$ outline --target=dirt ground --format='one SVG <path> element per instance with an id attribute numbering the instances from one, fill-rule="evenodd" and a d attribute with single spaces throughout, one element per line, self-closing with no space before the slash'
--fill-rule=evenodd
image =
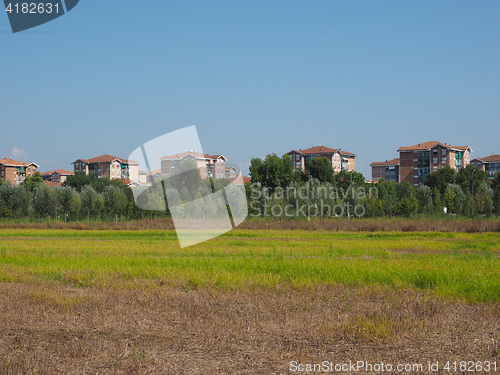
<path id="1" fill-rule="evenodd" d="M 500 367 L 500 303 L 470 304 L 440 299 L 427 292 L 367 288 L 323 287 L 310 290 L 259 290 L 255 291 L 183 290 L 164 287 L 115 290 L 1 283 L 0 291 L 0 374 L 276 374 L 301 373 L 292 364 L 313 364 L 328 361 L 334 364 L 358 361 L 390 364 L 424 363 L 424 371 L 405 372 L 413 374 L 427 374 L 427 361 L 496 361 Z M 361 370 L 355 373 L 382 373 Z"/>

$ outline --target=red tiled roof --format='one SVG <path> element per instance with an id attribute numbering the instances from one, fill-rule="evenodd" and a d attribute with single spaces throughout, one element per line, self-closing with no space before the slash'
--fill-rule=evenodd
<path id="1" fill-rule="evenodd" d="M 400 161 L 399 157 L 391 160 L 383 162 L 374 162 L 369 165 L 372 166 L 386 166 L 395 165 L 399 165 Z"/>
<path id="2" fill-rule="evenodd" d="M 295 152 L 301 154 L 332 154 L 338 152 L 345 155 L 352 156 L 356 156 L 356 155 L 350 152 L 341 150 L 342 149 L 336 149 L 325 146 L 319 145 L 320 146 L 315 146 L 307 149 L 299 150 L 293 150 L 287 153 L 288 154 L 292 154 L 290 153 Z"/>
<path id="3" fill-rule="evenodd" d="M 493 162 L 500 162 L 500 155 L 496 154 L 491 155 L 486 157 L 476 159 L 486 163 Z"/>
<path id="4" fill-rule="evenodd" d="M 49 175 L 57 172 L 58 174 L 63 175 L 74 175 L 74 172 L 69 171 L 60 169 L 56 169 L 48 172 L 40 173 L 42 175 Z"/>
<path id="5" fill-rule="evenodd" d="M 162 157 L 161 160 L 176 160 L 181 159 L 188 155 L 192 156 L 196 158 L 209 159 L 217 159 L 221 157 L 227 160 L 223 155 L 219 154 L 220 155 L 215 155 L 205 154 L 195 151 L 187 151 L 185 152 L 179 153 L 174 155 L 170 155 Z"/>
<path id="6" fill-rule="evenodd" d="M 242 176 L 243 182 L 244 184 L 248 184 L 251 183 L 251 177 L 247 176 Z"/>
<path id="7" fill-rule="evenodd" d="M 213 155 L 205 154 L 205 157 L 208 158 L 213 159 L 217 159 L 223 157 L 221 158 L 227 159 L 221 154 Z"/>
<path id="8" fill-rule="evenodd" d="M 435 147 L 439 145 L 446 148 L 450 149 L 459 150 L 466 150 L 470 148 L 469 146 L 453 146 L 449 145 L 436 141 L 430 141 L 426 142 L 420 143 L 419 144 L 412 146 L 399 147 L 398 152 L 403 151 L 419 151 L 428 150 Z"/>
<path id="9" fill-rule="evenodd" d="M 43 181 L 43 183 L 51 187 L 61 187 L 62 185 L 61 183 L 50 181 Z"/>
<path id="10" fill-rule="evenodd" d="M 90 159 L 76 159 L 82 161 L 86 163 L 110 163 L 114 161 L 114 160 L 118 160 L 123 163 L 136 164 L 137 164 L 137 162 L 130 160 L 125 159 L 111 155 L 107 154 L 103 154 L 105 155 L 98 156 Z"/>
<path id="11" fill-rule="evenodd" d="M 28 163 L 24 163 L 10 158 L 2 158 L 4 159 L 0 159 L 0 164 L 2 164 L 8 166 L 25 166 L 34 165 L 38 167 L 38 166 L 36 163 L 32 162 Z"/>

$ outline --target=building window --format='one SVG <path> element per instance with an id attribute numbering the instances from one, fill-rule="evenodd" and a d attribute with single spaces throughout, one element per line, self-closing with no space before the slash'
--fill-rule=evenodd
<path id="1" fill-rule="evenodd" d="M 446 154 L 446 149 L 443 149 L 442 152 L 442 156 L 445 156 Z"/>
<path id="2" fill-rule="evenodd" d="M 433 158 L 433 164 L 438 164 L 438 158 Z"/>

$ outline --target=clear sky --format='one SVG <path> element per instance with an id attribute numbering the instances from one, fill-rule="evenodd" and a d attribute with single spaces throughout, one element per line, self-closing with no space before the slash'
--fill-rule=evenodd
<path id="1" fill-rule="evenodd" d="M 286 0 L 244 1 L 192 0 L 170 1 L 81 0 L 79 5 L 66 15 L 40 27 L 12 35 L 6 13 L 0 13 L 0 155 L 38 163 L 43 171 L 57 168 L 72 169 L 71 161 L 107 153 L 124 157 L 141 144 L 164 133 L 196 124 L 205 153 L 222 153 L 231 161 L 247 167 L 251 158 L 319 145 L 343 149 L 357 154 L 356 169 L 371 179 L 370 162 L 396 158 L 398 147 L 433 140 L 473 147 L 473 158 L 500 152 L 500 2 L 496 0 L 385 1 L 327 0 L 298 1 Z"/>

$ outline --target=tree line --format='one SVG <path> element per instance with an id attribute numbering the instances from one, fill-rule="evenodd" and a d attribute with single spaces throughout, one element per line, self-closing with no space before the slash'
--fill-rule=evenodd
<path id="1" fill-rule="evenodd" d="M 137 205 L 131 188 L 117 179 L 107 179 L 80 172 L 68 177 L 61 187 L 51 187 L 44 183 L 38 172 L 32 177 L 28 177 L 19 185 L 11 185 L 0 180 L 0 218 L 27 219 L 55 218 L 66 221 L 93 220 L 101 220 L 105 221 L 162 217 L 170 216 L 170 211 L 168 203 L 175 205 L 196 200 L 226 186 L 228 182 L 224 180 L 202 180 L 196 165 L 193 161 L 188 160 L 181 162 L 178 172 L 168 178 L 159 178 L 149 187 L 138 187 L 136 193 L 138 201 L 147 200 L 146 204 Z M 228 209 L 224 207 L 220 207 L 209 199 L 207 207 L 200 207 L 200 212 L 208 211 L 207 215 L 214 211 Z M 164 189 L 167 189 L 168 196 L 176 202 L 165 202 Z"/>
<path id="2" fill-rule="evenodd" d="M 1 182 L 0 187 L 0 217 L 6 218 L 57 218 L 65 221 L 86 219 L 87 220 L 98 218 L 104 220 L 108 220 L 127 217 L 132 218 L 139 218 L 144 213 L 135 206 L 132 192 L 129 187 L 123 184 L 118 180 L 100 179 L 92 175 L 86 175 L 82 172 L 78 172 L 73 176 L 69 176 L 62 187 L 51 187 L 45 184 L 38 173 L 31 177 L 27 177 L 19 186 Z"/>
<path id="3" fill-rule="evenodd" d="M 271 153 L 265 159 L 255 158 L 251 160 L 250 171 L 252 183 L 245 186 L 250 216 L 272 216 L 273 207 L 289 208 L 286 212 L 294 217 L 315 216 L 331 217 L 339 214 L 331 207 L 364 207 L 360 216 L 377 217 L 400 215 L 409 217 L 419 214 L 443 214 L 445 206 L 448 213 L 470 217 L 479 215 L 500 216 L 500 176 L 490 180 L 487 173 L 471 165 L 461 168 L 458 172 L 447 166 L 429 174 L 422 185 L 415 187 L 406 182 L 398 183 L 382 180 L 377 183 L 366 183 L 363 174 L 353 171 L 342 171 L 335 173 L 328 159 L 319 157 L 308 163 L 309 174 L 294 170 L 291 159 L 286 155 L 281 157 Z M 62 187 L 50 187 L 44 183 L 39 174 L 25 179 L 20 185 L 13 186 L 0 180 L 0 218 L 57 218 L 64 221 L 97 219 L 101 220 L 138 219 L 146 217 L 171 215 L 167 204 L 166 209 L 144 210 L 136 205 L 132 189 L 118 180 L 103 179 L 80 172 L 67 178 Z M 186 186 L 179 190 L 178 202 L 187 202 L 198 199 L 226 186 L 229 182 L 220 180 L 201 180 L 197 169 L 187 166 L 191 173 L 185 173 L 169 178 L 177 186 Z M 169 179 L 154 182 L 159 201 L 164 199 L 162 187 L 169 188 Z M 312 211 L 300 209 L 304 205 L 318 208 Z M 297 191 L 309 192 L 305 196 Z M 180 176 L 188 181 L 179 181 Z M 211 210 L 220 209 L 212 206 Z M 351 217 L 356 214 L 351 210 Z"/>
<path id="4" fill-rule="evenodd" d="M 500 216 L 500 175 L 491 180 L 486 172 L 471 165 L 462 168 L 457 172 L 448 165 L 429 174 L 421 186 L 413 186 L 406 182 L 398 183 L 382 180 L 375 183 L 366 183 L 363 175 L 354 171 L 342 171 L 335 173 L 329 160 L 323 157 L 315 158 L 308 163 L 308 175 L 301 171 L 293 171 L 292 161 L 287 154 L 281 157 L 271 153 L 264 159 L 255 158 L 251 160 L 250 173 L 254 186 L 247 188 L 250 214 L 261 216 L 274 216 L 271 211 L 277 207 L 299 207 L 303 204 L 330 208 L 326 214 L 321 210 L 314 210 L 315 216 L 337 216 L 331 207 L 344 207 L 348 205 L 363 205 L 362 216 L 369 217 L 377 217 L 399 215 L 410 217 L 419 214 L 441 214 L 445 213 L 473 217 L 477 215 L 489 216 L 494 215 Z M 291 192 L 305 191 L 309 194 L 306 198 Z M 304 211 L 296 210 L 296 216 L 304 216 Z M 293 214 L 292 208 L 288 212 Z"/>

